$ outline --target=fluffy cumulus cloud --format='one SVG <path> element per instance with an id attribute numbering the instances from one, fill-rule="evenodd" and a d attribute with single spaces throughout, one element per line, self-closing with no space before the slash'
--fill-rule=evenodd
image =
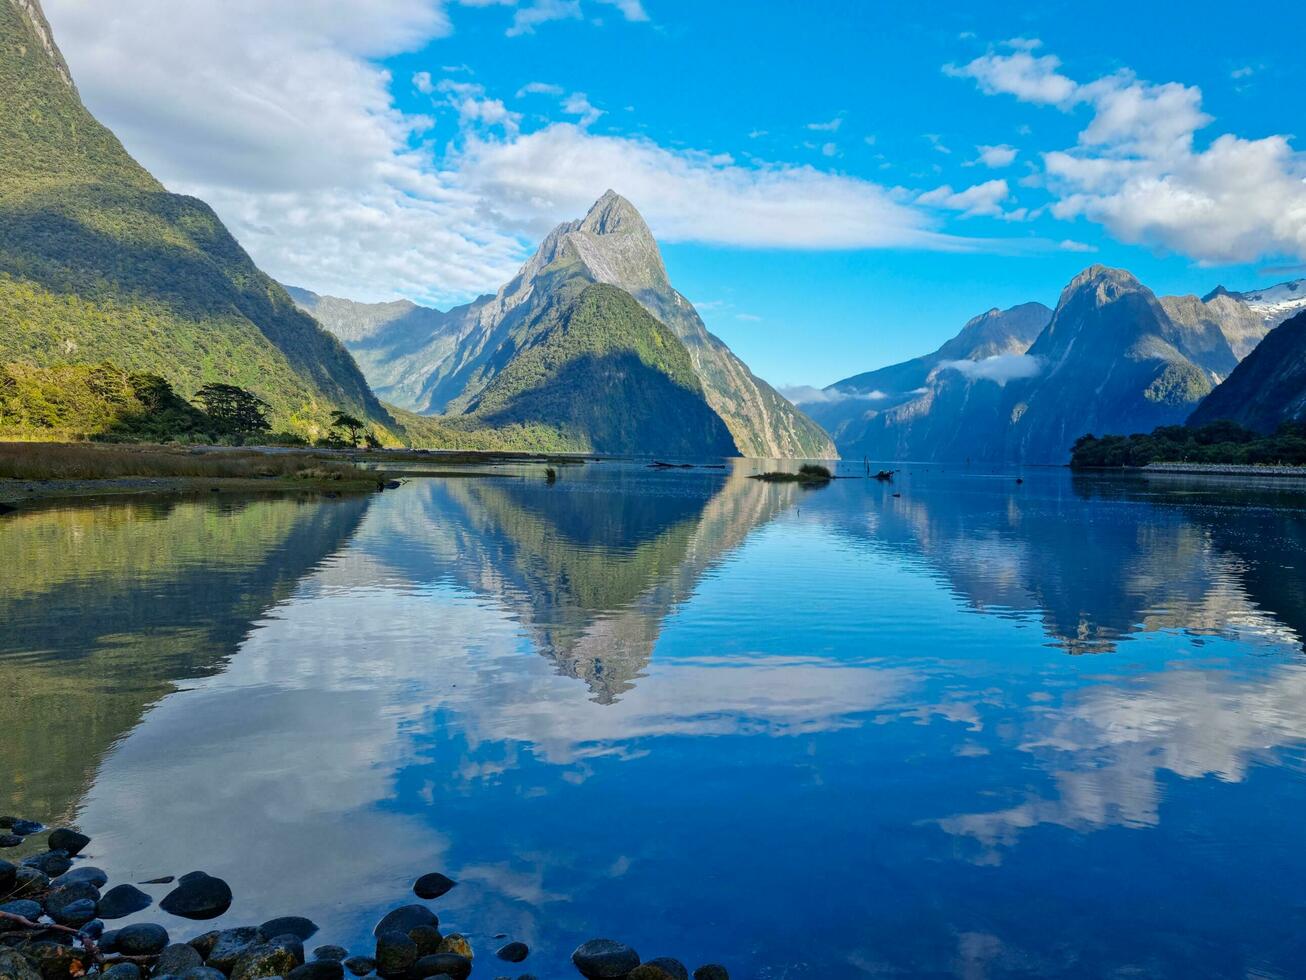
<path id="1" fill-rule="evenodd" d="M 365 300 L 389 298 L 398 293 L 439 305 L 463 300 L 510 278 L 542 231 L 583 212 L 605 188 L 615 187 L 639 203 L 659 237 L 746 246 L 816 248 L 911 246 L 956 249 L 976 244 L 935 232 L 937 219 L 901 191 L 805 166 L 751 163 L 594 130 L 608 118 L 587 96 L 544 81 L 528 83 L 515 95 L 521 106 L 483 88 L 467 66 L 451 62 L 395 80 L 381 61 L 452 34 L 463 7 L 501 8 L 508 34 L 528 34 L 577 10 L 600 30 L 607 20 L 648 21 L 640 0 L 380 0 L 363 6 L 350 0 L 193 0 L 121 0 L 108 7 L 93 0 L 46 0 L 45 5 L 87 103 L 169 188 L 208 200 L 260 265 L 282 281 Z M 553 100 L 557 121 L 526 131 L 524 108 L 543 98 Z M 401 111 L 393 96 L 400 87 L 426 100 L 422 111 Z"/>
<path id="2" fill-rule="evenodd" d="M 965 217 L 984 216 L 999 216 L 1003 214 L 1002 204 L 1011 196 L 1006 180 L 996 179 L 956 191 L 949 185 L 944 185 L 917 196 L 917 203 L 959 212 Z"/>
<path id="3" fill-rule="evenodd" d="M 885 392 L 877 390 L 863 392 L 833 388 L 818 388 L 806 385 L 781 386 L 780 391 L 787 399 L 795 404 L 827 404 L 854 401 L 874 402 L 883 400 L 889 397 Z"/>
<path id="4" fill-rule="evenodd" d="M 1286 135 L 1246 139 L 1230 133 L 1219 134 L 1200 146 L 1196 136 L 1214 121 L 1202 108 L 1201 89 L 1176 82 L 1151 83 L 1126 70 L 1082 83 L 1067 75 L 1055 55 L 1036 55 L 1037 45 L 1009 43 L 962 66 L 945 66 L 947 74 L 973 79 L 985 93 L 1011 95 L 1025 102 L 1054 106 L 1065 112 L 1087 111 L 1089 117 L 1074 146 L 1044 154 L 1043 182 L 1054 198 L 1050 213 L 1061 219 L 1085 218 L 1101 224 L 1120 239 L 1187 255 L 1206 263 L 1244 262 L 1275 255 L 1306 257 L 1306 155 L 1294 149 Z"/>
<path id="5" fill-rule="evenodd" d="M 1034 356 L 1021 354 L 1000 354 L 977 360 L 963 360 L 943 361 L 936 370 L 950 370 L 958 372 L 971 380 L 988 380 L 1004 386 L 1009 381 L 1034 377 L 1041 373 L 1042 365 L 1040 359 Z"/>

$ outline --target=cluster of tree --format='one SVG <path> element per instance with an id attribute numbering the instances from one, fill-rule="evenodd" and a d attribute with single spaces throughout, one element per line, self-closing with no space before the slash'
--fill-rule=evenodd
<path id="1" fill-rule="evenodd" d="M 1139 467 L 1154 463 L 1194 463 L 1260 465 L 1306 465 L 1306 423 L 1298 422 L 1285 423 L 1271 436 L 1244 428 L 1230 421 L 1217 421 L 1201 426 L 1174 425 L 1159 427 L 1149 434 L 1095 436 L 1086 434 L 1076 442 L 1072 450 L 1071 466 L 1078 469 L 1097 468 Z"/>

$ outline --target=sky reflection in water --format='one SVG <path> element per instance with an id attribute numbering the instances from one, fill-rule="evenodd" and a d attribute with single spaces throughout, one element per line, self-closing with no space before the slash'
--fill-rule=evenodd
<path id="1" fill-rule="evenodd" d="M 566 471 L 556 488 L 534 480 L 421 480 L 372 500 L 116 503 L 25 513 L 0 520 L 0 553 L 22 557 L 0 573 L 0 686 L 0 723 L 16 736 L 0 743 L 0 806 L 46 819 L 73 818 L 94 838 L 92 860 L 120 881 L 202 869 L 230 880 L 238 898 L 220 925 L 304 912 L 324 926 L 320 939 L 362 946 L 371 924 L 425 870 L 444 870 L 462 883 L 436 905 L 487 954 L 502 931 L 537 948 L 527 965 L 546 978 L 580 938 L 614 934 L 651 955 L 723 960 L 741 977 L 1098 975 L 1130 970 L 1153 976 L 1293 975 L 1304 949 L 1306 673 L 1301 644 L 1306 500 L 1285 490 L 1076 478 L 1057 471 L 1011 476 L 915 471 L 892 488 L 856 480 L 811 493 L 712 471 L 665 473 L 604 463 Z M 179 935 L 209 927 L 168 921 Z"/>

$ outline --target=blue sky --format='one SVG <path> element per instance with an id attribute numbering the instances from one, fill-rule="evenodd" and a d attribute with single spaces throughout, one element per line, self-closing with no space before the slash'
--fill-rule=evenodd
<path id="1" fill-rule="evenodd" d="M 632 198 L 661 238 L 673 282 L 755 371 L 777 384 L 823 384 L 934 348 L 973 314 L 1034 299 L 1053 305 L 1064 282 L 1093 261 L 1126 267 L 1159 293 L 1251 287 L 1306 275 L 1306 169 L 1296 132 L 1306 80 L 1299 51 L 1306 15 L 1294 4 L 1262 4 L 1242 17 L 1217 4 L 1064 3 L 1029 5 L 815 3 L 707 3 L 682 0 L 381 0 L 373 5 L 289 0 L 272 15 L 250 0 L 196 3 L 174 35 L 142 27 L 162 0 L 126 0 L 110 15 L 81 0 L 46 0 L 86 100 L 166 182 L 210 200 L 259 262 L 285 281 L 370 300 L 400 294 L 444 306 L 496 288 L 549 225 L 578 214 L 609 185 Z M 155 85 L 178 58 L 205 82 Z"/>

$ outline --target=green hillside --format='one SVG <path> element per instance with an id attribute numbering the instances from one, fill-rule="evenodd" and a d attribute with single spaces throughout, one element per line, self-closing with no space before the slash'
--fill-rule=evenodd
<path id="1" fill-rule="evenodd" d="M 108 362 L 126 372 L 152 372 L 166 377 L 185 398 L 206 382 L 225 382 L 248 388 L 270 403 L 274 427 L 314 436 L 324 432 L 331 409 L 342 408 L 388 428 L 392 423 L 344 347 L 295 306 L 283 288 L 258 270 L 206 203 L 166 192 L 84 108 L 40 15 L 34 22 L 13 0 L 0 0 L 0 361 L 41 367 Z"/>

